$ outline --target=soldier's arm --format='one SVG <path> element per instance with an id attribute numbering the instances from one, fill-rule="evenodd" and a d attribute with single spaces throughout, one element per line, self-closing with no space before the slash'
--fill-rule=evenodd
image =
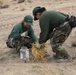
<path id="1" fill-rule="evenodd" d="M 32 27 L 30 27 L 28 34 L 35 43 L 37 40 L 37 38 Z"/>
<path id="2" fill-rule="evenodd" d="M 44 43 L 48 40 L 50 35 L 52 31 L 50 30 L 50 26 L 48 21 L 41 21 L 40 19 L 39 23 L 40 21 L 40 29 L 41 29 L 39 41 L 40 45 L 42 43 Z"/>
<path id="3" fill-rule="evenodd" d="M 19 39 L 21 37 L 20 33 L 20 29 L 16 27 L 14 27 L 11 33 L 10 37 L 15 39 Z"/>

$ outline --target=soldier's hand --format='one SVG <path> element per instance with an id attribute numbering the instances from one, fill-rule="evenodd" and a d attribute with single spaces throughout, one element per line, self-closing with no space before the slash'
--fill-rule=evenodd
<path id="1" fill-rule="evenodd" d="M 40 49 L 41 46 L 42 45 L 37 42 L 36 44 L 36 48 Z"/>

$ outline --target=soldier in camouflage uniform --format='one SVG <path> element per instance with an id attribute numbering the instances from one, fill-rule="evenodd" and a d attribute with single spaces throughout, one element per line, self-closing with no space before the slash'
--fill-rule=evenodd
<path id="1" fill-rule="evenodd" d="M 46 41 L 50 39 L 50 44 L 51 42 L 52 49 L 55 54 L 56 55 L 53 55 L 55 59 L 59 59 L 60 61 L 60 59 L 64 60 L 65 59 L 69 59 L 70 57 L 66 50 L 63 48 L 62 49 L 62 45 L 68 37 L 71 32 L 71 31 L 73 27 L 70 25 L 69 20 L 69 15 L 67 15 L 63 13 L 55 11 L 46 11 L 45 7 L 35 7 L 33 10 L 33 12 L 34 20 L 38 20 L 39 18 L 39 23 L 41 31 L 39 41 L 37 45 L 35 46 L 38 48 L 40 48 L 41 44 L 46 42 Z"/>
<path id="2" fill-rule="evenodd" d="M 15 49 L 19 51 L 22 46 L 26 46 L 26 47 L 30 48 L 32 43 L 35 43 L 37 39 L 36 38 L 35 33 L 34 35 L 34 31 L 32 27 L 33 22 L 33 18 L 29 15 L 28 15 L 24 17 L 23 21 L 14 26 L 9 36 L 8 35 L 8 39 L 6 43 L 9 48 L 17 48 Z"/>

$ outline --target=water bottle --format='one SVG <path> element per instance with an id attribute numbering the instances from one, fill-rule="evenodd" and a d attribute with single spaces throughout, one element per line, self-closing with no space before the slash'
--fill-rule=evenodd
<path id="1" fill-rule="evenodd" d="M 20 53 L 20 59 L 22 59 L 26 61 L 29 61 L 29 49 L 27 47 L 23 46 L 22 48 L 21 46 Z"/>

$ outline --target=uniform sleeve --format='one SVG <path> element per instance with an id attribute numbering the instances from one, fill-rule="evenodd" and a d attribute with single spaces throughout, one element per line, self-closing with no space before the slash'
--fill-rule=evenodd
<path id="1" fill-rule="evenodd" d="M 16 39 L 19 39 L 21 37 L 20 33 L 20 29 L 18 27 L 14 27 L 9 37 Z"/>
<path id="2" fill-rule="evenodd" d="M 28 32 L 28 36 L 31 37 L 34 42 L 38 41 L 37 40 L 37 37 L 35 36 L 34 31 L 32 27 L 31 26 Z"/>
<path id="3" fill-rule="evenodd" d="M 46 42 L 48 40 L 51 33 L 50 30 L 50 26 L 49 22 L 44 20 L 45 21 L 39 20 L 41 32 L 40 33 L 39 43 L 41 44 Z"/>

